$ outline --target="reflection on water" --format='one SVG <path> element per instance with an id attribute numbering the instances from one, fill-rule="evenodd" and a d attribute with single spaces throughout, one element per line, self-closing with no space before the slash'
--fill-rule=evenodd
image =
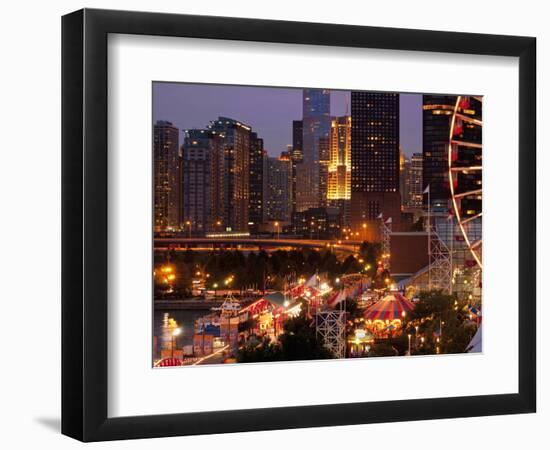
<path id="1" fill-rule="evenodd" d="M 154 357 L 156 358 L 160 357 L 161 349 L 170 349 L 173 338 L 176 348 L 181 348 L 186 345 L 192 345 L 193 341 L 194 327 L 195 320 L 205 315 L 208 312 L 202 311 L 170 310 L 154 311 L 154 335 L 157 341 L 156 351 Z M 180 328 L 182 332 L 177 336 L 173 336 L 173 329 Z"/>

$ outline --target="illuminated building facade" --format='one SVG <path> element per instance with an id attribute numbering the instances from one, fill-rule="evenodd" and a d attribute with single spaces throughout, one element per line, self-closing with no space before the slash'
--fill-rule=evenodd
<path id="1" fill-rule="evenodd" d="M 338 207 L 341 211 L 343 219 L 343 224 L 347 227 L 349 220 L 349 205 L 351 197 L 351 116 L 344 116 L 333 118 L 331 124 L 330 149 L 330 161 L 328 167 L 328 182 L 327 197 L 329 206 Z"/>
<path id="2" fill-rule="evenodd" d="M 175 230 L 179 229 L 181 220 L 180 213 L 180 184 L 179 129 L 170 122 L 166 121 L 157 121 L 154 126 L 153 135 L 154 185 L 154 191 L 153 195 L 154 201 L 154 232 Z"/>
<path id="3" fill-rule="evenodd" d="M 301 164 L 303 157 L 302 149 L 303 149 L 303 120 L 294 120 L 292 126 L 292 150 L 291 154 L 292 170 L 292 211 L 294 212 L 296 209 L 296 185 L 297 169 L 297 165 Z"/>
<path id="4" fill-rule="evenodd" d="M 291 217 L 291 199 L 292 177 L 292 167 L 290 154 L 283 152 L 280 157 L 268 157 L 267 159 L 265 205 L 266 213 L 265 217 L 267 221 L 272 221 L 276 220 L 284 222 L 289 222 Z"/>
<path id="5" fill-rule="evenodd" d="M 432 210 L 448 210 L 450 194 L 448 175 L 448 148 L 451 119 L 456 101 L 457 96 L 431 95 L 423 95 L 423 191 L 429 184 L 431 206 Z M 425 194 L 423 202 L 426 206 L 429 197 Z"/>
<path id="6" fill-rule="evenodd" d="M 186 131 L 182 151 L 183 227 L 190 234 L 203 234 L 207 231 L 215 228 L 215 223 L 219 218 L 219 204 L 217 200 L 218 193 L 215 189 L 219 184 L 219 177 L 223 173 L 219 168 L 221 157 L 223 153 L 223 137 L 210 130 L 193 129 Z"/>
<path id="7" fill-rule="evenodd" d="M 311 208 L 307 210 L 294 213 L 292 219 L 292 232 L 305 238 L 312 239 L 327 239 L 339 237 L 341 232 L 341 215 L 339 209 L 331 207 L 321 208 Z"/>
<path id="8" fill-rule="evenodd" d="M 423 157 L 421 153 L 415 153 L 409 158 L 402 157 L 401 170 L 401 182 L 400 186 L 402 205 L 404 209 L 418 209 L 422 208 L 423 202 L 423 185 L 422 181 L 423 161 Z"/>
<path id="9" fill-rule="evenodd" d="M 393 223 L 399 222 L 401 217 L 401 204 L 399 188 L 399 164 L 400 160 L 399 143 L 399 94 L 361 92 L 351 91 L 351 226 L 358 231 L 368 221 L 376 220 L 381 213 L 385 218 L 392 218 Z"/>
<path id="10" fill-rule="evenodd" d="M 410 159 L 409 187 L 408 190 L 408 202 L 407 206 L 411 208 L 421 208 L 423 203 L 423 155 L 420 153 L 413 153 Z"/>
<path id="11" fill-rule="evenodd" d="M 263 139 L 259 138 L 256 132 L 252 132 L 250 139 L 250 162 L 249 166 L 250 170 L 249 181 L 249 212 L 248 223 L 250 231 L 256 232 L 263 220 L 264 198 L 264 165 L 265 153 Z"/>
<path id="12" fill-rule="evenodd" d="M 330 114 L 330 91 L 323 89 L 303 89 L 303 133 L 302 162 L 296 166 L 296 211 L 302 211 L 321 206 L 326 203 L 327 176 L 328 170 L 330 134 L 331 121 Z"/>
<path id="13" fill-rule="evenodd" d="M 224 199 L 222 223 L 223 228 L 228 231 L 247 231 L 249 219 L 249 189 L 251 130 L 249 126 L 230 118 L 220 117 L 209 125 L 209 129 L 223 135 L 224 139 L 224 172 L 223 183 Z"/>

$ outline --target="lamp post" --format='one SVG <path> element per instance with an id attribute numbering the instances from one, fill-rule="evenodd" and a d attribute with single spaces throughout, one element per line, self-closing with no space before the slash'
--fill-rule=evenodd
<path id="1" fill-rule="evenodd" d="M 275 223 L 275 225 L 277 232 L 277 238 L 279 241 L 280 237 L 280 224 L 277 220 Z"/>
<path id="2" fill-rule="evenodd" d="M 181 328 L 177 327 L 179 328 L 175 328 L 172 332 L 171 349 L 171 356 L 173 359 L 174 355 L 174 350 L 176 337 L 181 333 Z"/>
<path id="3" fill-rule="evenodd" d="M 365 223 L 362 224 L 363 234 L 363 240 L 366 241 L 366 234 L 367 224 Z"/>
<path id="4" fill-rule="evenodd" d="M 411 334 L 408 334 L 408 356 L 411 356 Z"/>
<path id="5" fill-rule="evenodd" d="M 185 223 L 188 228 L 188 236 L 190 239 L 191 235 L 191 226 L 192 224 L 190 220 L 187 220 Z"/>

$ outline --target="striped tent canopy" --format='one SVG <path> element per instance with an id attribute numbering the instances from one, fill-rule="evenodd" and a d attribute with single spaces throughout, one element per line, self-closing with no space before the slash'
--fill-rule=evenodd
<path id="1" fill-rule="evenodd" d="M 383 321 L 388 320 L 390 321 L 402 318 L 403 311 L 408 314 L 414 308 L 414 304 L 409 300 L 398 292 L 392 292 L 377 302 L 365 311 L 364 318 L 372 321 L 379 320 Z"/>
<path id="2" fill-rule="evenodd" d="M 161 360 L 156 364 L 155 363 L 155 367 L 167 367 L 180 366 L 182 365 L 182 361 L 176 358 L 165 358 Z"/>

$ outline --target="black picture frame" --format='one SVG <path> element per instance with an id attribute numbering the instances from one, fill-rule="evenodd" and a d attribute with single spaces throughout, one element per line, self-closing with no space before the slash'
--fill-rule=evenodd
<path id="1" fill-rule="evenodd" d="M 92 441 L 342 425 L 535 412 L 536 404 L 536 282 L 536 38 L 525 37 L 263 20 L 84 9 L 62 17 L 62 433 L 83 441 Z M 107 197 L 107 38 L 110 33 L 301 44 L 519 57 L 519 317 L 519 393 L 506 394 L 307 406 L 109 418 L 107 414 L 108 387 L 107 288 Z"/>

